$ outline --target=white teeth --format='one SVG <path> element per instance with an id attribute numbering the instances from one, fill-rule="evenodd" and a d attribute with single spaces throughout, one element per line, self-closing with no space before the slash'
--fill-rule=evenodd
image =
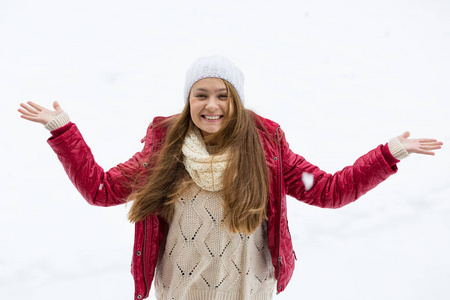
<path id="1" fill-rule="evenodd" d="M 216 120 L 220 118 L 220 116 L 205 116 L 206 119 L 211 120 Z"/>

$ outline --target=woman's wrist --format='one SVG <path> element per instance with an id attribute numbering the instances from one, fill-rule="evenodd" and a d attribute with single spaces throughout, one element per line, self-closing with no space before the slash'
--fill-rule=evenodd
<path id="1" fill-rule="evenodd" d="M 50 131 L 52 131 L 62 127 L 66 125 L 70 122 L 70 119 L 67 113 L 63 113 L 55 117 L 46 124 L 45 123 L 45 128 Z"/>
<path id="2" fill-rule="evenodd" d="M 389 150 L 394 157 L 399 160 L 401 160 L 409 156 L 409 154 L 403 146 L 397 137 L 393 137 L 388 143 Z"/>

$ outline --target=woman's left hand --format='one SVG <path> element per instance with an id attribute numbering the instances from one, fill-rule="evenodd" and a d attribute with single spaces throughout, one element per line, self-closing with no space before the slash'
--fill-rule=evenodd
<path id="1" fill-rule="evenodd" d="M 435 139 L 425 138 L 413 139 L 409 139 L 410 133 L 407 131 L 401 135 L 397 137 L 400 142 L 407 152 L 411 154 L 412 153 L 422 154 L 429 155 L 436 155 L 432 150 L 437 150 L 442 148 L 443 143 Z"/>

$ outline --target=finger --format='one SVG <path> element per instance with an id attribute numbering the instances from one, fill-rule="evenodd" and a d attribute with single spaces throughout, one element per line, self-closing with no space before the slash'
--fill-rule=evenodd
<path id="1" fill-rule="evenodd" d="M 57 101 L 54 101 L 53 103 L 53 107 L 57 112 L 61 112 L 62 110 L 62 109 Z"/>
<path id="2" fill-rule="evenodd" d="M 36 117 L 36 115 L 34 114 L 32 114 L 22 109 L 18 109 L 18 112 L 22 113 L 20 114 L 26 115 L 32 117 Z"/>
<path id="3" fill-rule="evenodd" d="M 437 141 L 436 139 L 426 138 L 418 138 L 420 139 L 415 139 L 422 143 L 425 142 L 437 142 Z"/>
<path id="4" fill-rule="evenodd" d="M 444 144 L 441 142 L 439 142 L 435 141 L 437 142 L 422 143 L 420 143 L 420 145 L 427 146 L 440 146 Z"/>
<path id="5" fill-rule="evenodd" d="M 428 155 L 435 155 L 435 153 L 431 151 L 422 151 L 417 153 Z"/>
<path id="6" fill-rule="evenodd" d="M 29 106 L 23 103 L 21 103 L 20 106 L 29 112 L 34 114 L 38 114 L 38 112 L 36 110 Z"/>
<path id="7" fill-rule="evenodd" d="M 27 103 L 34 108 L 39 111 L 41 111 L 45 109 L 45 108 L 31 101 L 28 101 Z"/>
<path id="8" fill-rule="evenodd" d="M 27 120 L 35 122 L 39 122 L 39 119 L 38 121 L 37 117 L 30 116 L 26 115 L 21 115 L 20 117 Z"/>
<path id="9" fill-rule="evenodd" d="M 64 111 L 59 104 L 58 101 L 54 101 L 56 102 L 53 102 L 53 107 L 59 115 L 60 114 L 64 113 Z"/>
<path id="10" fill-rule="evenodd" d="M 24 108 L 25 109 L 31 108 L 27 105 L 28 104 L 20 103 L 20 107 Z"/>
<path id="11" fill-rule="evenodd" d="M 412 153 L 421 154 L 430 155 L 434 155 L 434 152 L 432 151 L 419 149 L 415 149 L 410 152 Z"/>
<path id="12" fill-rule="evenodd" d="M 436 150 L 441 149 L 441 146 L 437 145 L 435 146 L 420 146 L 420 148 L 418 149 L 425 150 Z"/>
<path id="13" fill-rule="evenodd" d="M 405 132 L 400 136 L 406 139 L 410 136 L 410 133 L 411 132 L 407 131 Z"/>

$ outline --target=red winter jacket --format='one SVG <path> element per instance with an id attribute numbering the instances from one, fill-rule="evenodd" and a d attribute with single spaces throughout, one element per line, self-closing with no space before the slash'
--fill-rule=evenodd
<path id="1" fill-rule="evenodd" d="M 385 147 L 381 145 L 358 159 L 355 163 L 332 175 L 321 170 L 290 150 L 283 133 L 278 124 L 255 115 L 269 170 L 270 182 L 270 196 L 267 210 L 268 222 L 268 240 L 277 282 L 277 292 L 283 291 L 293 274 L 295 256 L 287 223 L 286 194 L 309 204 L 326 208 L 338 208 L 350 203 L 396 172 L 396 161 Z M 121 205 L 131 192 L 130 183 L 140 176 L 147 176 L 151 169 L 150 162 L 152 155 L 161 150 L 167 129 L 160 124 L 166 118 L 156 117 L 148 129 L 144 140 L 145 144 L 143 150 L 137 153 L 128 161 L 113 168 L 106 172 L 96 163 L 92 154 L 75 124 L 70 123 L 62 128 L 52 132 L 53 136 L 48 141 L 58 157 L 72 182 L 89 204 L 101 206 Z M 135 234 L 134 251 L 131 270 L 135 281 L 135 299 L 142 299 L 148 297 L 150 287 L 154 276 L 157 259 L 166 224 L 161 218 L 150 215 L 143 221 L 135 224 Z M 301 180 L 303 171 L 314 175 L 313 185 L 308 191 Z"/>

